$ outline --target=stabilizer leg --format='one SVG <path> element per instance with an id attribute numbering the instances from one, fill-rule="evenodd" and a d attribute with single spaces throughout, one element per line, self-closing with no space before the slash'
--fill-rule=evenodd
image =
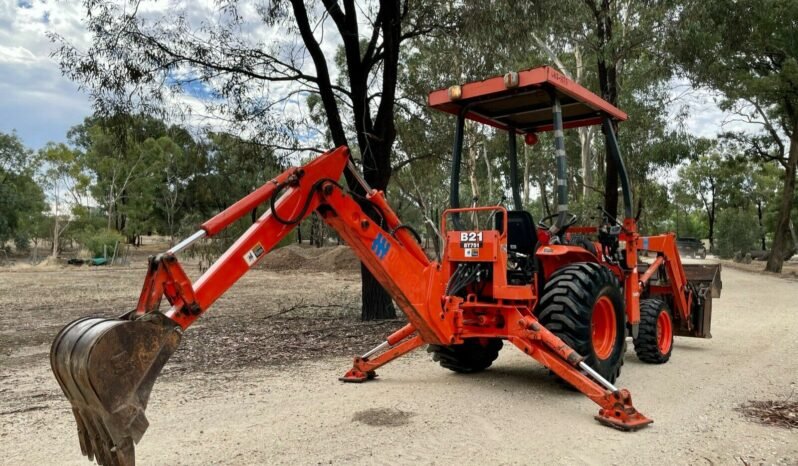
<path id="1" fill-rule="evenodd" d="M 510 337 L 511 342 L 545 366 L 592 400 L 601 407 L 595 419 L 605 425 L 624 431 L 634 431 L 654 422 L 634 408 L 629 390 L 617 388 L 583 362 L 583 358 L 559 338 L 544 327 L 534 317 L 524 317 L 518 324 L 527 331 L 526 335 Z"/>
<path id="2" fill-rule="evenodd" d="M 418 335 L 406 340 L 404 339 L 416 332 L 412 324 L 408 324 L 396 332 L 387 337 L 386 341 L 361 356 L 354 359 L 353 366 L 344 376 L 338 379 L 344 382 L 359 383 L 373 379 L 377 377 L 375 370 L 393 360 L 406 354 L 424 344 L 424 340 Z M 372 358 L 373 355 L 386 349 L 388 349 L 376 357 Z M 403 340 L 404 342 L 398 343 Z"/>

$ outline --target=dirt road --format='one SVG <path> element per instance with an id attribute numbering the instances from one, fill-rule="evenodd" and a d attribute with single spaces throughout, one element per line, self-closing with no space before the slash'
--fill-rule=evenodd
<path id="1" fill-rule="evenodd" d="M 187 344 L 202 356 L 185 351 L 155 388 L 147 413 L 151 426 L 137 449 L 140 464 L 650 464 L 798 464 L 798 431 L 753 424 L 734 409 L 744 402 L 798 396 L 798 282 L 724 268 L 723 298 L 715 303 L 712 340 L 677 339 L 672 362 L 660 367 L 639 363 L 630 347 L 619 383 L 631 390 L 637 407 L 655 420 L 655 425 L 636 433 L 623 433 L 598 425 L 592 418 L 598 408 L 581 395 L 562 390 L 538 364 L 507 345 L 490 371 L 463 377 L 437 367 L 423 350 L 381 369 L 379 380 L 357 386 L 337 382 L 351 361 L 342 355 L 367 348 L 401 321 L 374 327 L 358 326 L 350 310 L 344 311 L 343 326 L 325 309 L 327 320 L 307 319 L 306 313 L 292 318 L 295 322 L 252 318 L 299 302 L 336 303 L 345 310 L 357 293 L 357 278 L 338 274 L 281 275 L 256 270 L 214 309 L 215 314 L 204 325 L 204 337 Z M 0 271 L 0 422 L 0 457 L 5 464 L 88 464 L 80 454 L 68 403 L 63 399 L 47 365 L 47 344 L 60 325 L 82 313 L 87 304 L 99 310 L 108 294 L 113 309 L 131 303 L 141 275 L 134 271 L 29 273 Z M 305 362 L 289 366 L 281 356 L 278 365 L 269 362 L 269 352 L 286 355 L 270 342 L 274 339 L 304 355 Z M 289 330 L 299 321 L 308 327 L 299 332 Z M 234 322 L 240 323 L 230 335 L 223 332 Z M 200 353 L 200 348 L 215 345 L 222 347 Z M 65 282 L 77 289 L 67 293 Z"/>

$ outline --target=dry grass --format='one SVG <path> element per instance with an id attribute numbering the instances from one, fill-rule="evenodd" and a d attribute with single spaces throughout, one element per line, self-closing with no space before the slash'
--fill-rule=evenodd
<path id="1" fill-rule="evenodd" d="M 782 401 L 764 400 L 766 401 L 749 401 L 736 409 L 748 418 L 763 425 L 780 427 L 790 429 L 798 429 L 798 401 L 791 401 L 789 399 Z"/>

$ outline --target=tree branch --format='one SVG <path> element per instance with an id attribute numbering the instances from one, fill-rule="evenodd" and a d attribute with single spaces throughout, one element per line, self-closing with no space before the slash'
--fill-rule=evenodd
<path id="1" fill-rule="evenodd" d="M 291 0 L 295 18 L 302 38 L 316 68 L 318 85 L 334 144 L 338 146 L 347 144 L 347 140 L 330 78 L 328 66 L 323 51 L 313 35 L 303 0 Z"/>

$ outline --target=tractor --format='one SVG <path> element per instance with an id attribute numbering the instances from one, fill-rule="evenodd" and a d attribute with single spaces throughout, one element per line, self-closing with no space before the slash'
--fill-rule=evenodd
<path id="1" fill-rule="evenodd" d="M 183 332 L 212 307 L 214 302 L 273 249 L 293 228 L 314 211 L 344 240 L 406 315 L 408 323 L 380 344 L 356 359 L 341 381 L 366 382 L 375 378 L 377 368 L 425 344 L 435 361 L 448 370 L 469 374 L 489 368 L 506 342 L 540 362 L 563 382 L 586 395 L 601 408 L 595 418 L 603 424 L 630 432 L 653 422 L 634 407 L 629 390 L 616 387 L 629 337 L 640 360 L 657 365 L 669 361 L 674 335 L 710 338 L 711 298 L 719 296 L 721 286 L 718 266 L 681 264 L 674 234 L 641 236 L 632 212 L 632 192 L 612 127 L 628 115 L 550 67 L 540 67 L 434 91 L 428 96 L 429 107 L 457 116 L 452 156 L 450 207 L 442 215 L 440 227 L 443 257 L 433 261 L 420 244 L 420 235 L 397 217 L 381 191 L 372 189 L 357 171 L 347 147 L 337 147 L 301 167 L 290 168 L 201 225 L 199 230 L 167 251 L 150 258 L 137 306 L 119 318 L 85 317 L 69 324 L 57 334 L 50 352 L 52 370 L 74 412 L 82 454 L 104 465 L 129 465 L 135 462 L 135 448 L 148 426 L 145 411 L 156 378 L 180 342 Z M 605 211 L 598 225 L 577 226 L 577 217 L 568 211 L 568 181 L 563 130 L 600 124 L 619 172 L 624 216 L 618 220 Z M 507 133 L 511 204 L 461 207 L 458 194 L 465 120 L 488 125 Z M 535 222 L 520 200 L 516 139 L 534 144 L 539 133 L 552 131 L 556 156 L 557 213 Z M 176 256 L 198 240 L 213 236 L 263 204 L 269 208 L 195 283 L 190 280 Z M 359 189 L 349 190 L 339 182 L 346 170 Z M 647 263 L 641 262 L 641 250 L 654 257 Z"/>

